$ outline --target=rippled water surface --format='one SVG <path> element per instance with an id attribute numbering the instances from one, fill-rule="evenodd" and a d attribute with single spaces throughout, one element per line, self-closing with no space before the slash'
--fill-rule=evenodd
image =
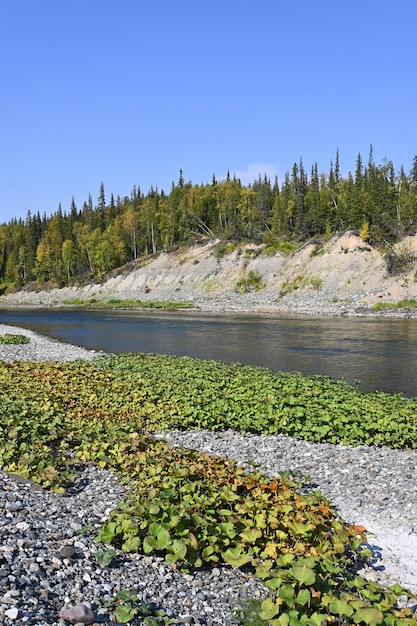
<path id="1" fill-rule="evenodd" d="M 307 317 L 285 315 L 213 314 L 182 312 L 137 312 L 115 311 L 37 310 L 0 310 L 0 323 L 14 324 L 69 343 L 111 352 L 145 352 L 180 355 L 265 366 L 276 370 L 301 372 L 306 375 L 325 375 L 336 379 L 343 378 L 352 383 L 359 381 L 359 390 L 370 391 L 400 392 L 417 398 L 417 319 L 374 319 Z"/>

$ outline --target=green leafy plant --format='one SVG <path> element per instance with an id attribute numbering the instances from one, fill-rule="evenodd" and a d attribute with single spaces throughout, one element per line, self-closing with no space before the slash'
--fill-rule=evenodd
<path id="1" fill-rule="evenodd" d="M 405 592 L 399 585 L 388 591 L 353 574 L 352 564 L 370 555 L 361 549 L 362 529 L 348 526 L 319 492 L 304 496 L 288 474 L 270 479 L 255 469 L 249 473 L 232 461 L 184 449 L 175 449 L 150 436 L 158 430 L 168 428 L 208 428 L 214 430 L 233 428 L 242 432 L 282 433 L 299 438 L 330 443 L 388 445 L 394 448 L 417 448 L 417 401 L 383 393 L 365 394 L 347 384 L 320 377 L 307 378 L 297 374 L 282 374 L 261 368 L 166 356 L 133 354 L 101 357 L 91 362 L 59 363 L 0 363 L 0 467 L 30 478 L 46 488 L 61 492 L 73 481 L 78 464 L 92 463 L 117 473 L 130 492 L 99 531 L 98 538 L 104 545 L 95 556 L 103 567 L 111 565 L 117 550 L 159 555 L 173 567 L 190 568 L 224 563 L 237 567 L 249 567 L 264 584 L 267 594 L 253 618 L 270 626 L 308 624 L 396 624 L 414 623 L 409 609 L 396 607 L 397 597 Z M 130 591 L 113 601 L 115 617 L 121 624 L 137 618 L 148 624 L 169 624 L 168 616 L 146 611 Z"/>
<path id="2" fill-rule="evenodd" d="M 251 291 L 258 291 L 264 288 L 265 284 L 262 282 L 262 278 L 259 271 L 254 271 L 250 270 L 246 275 L 237 281 L 236 286 L 236 291 L 243 293 L 247 293 Z"/>
<path id="3" fill-rule="evenodd" d="M 93 527 L 91 523 L 89 523 L 82 526 L 77 530 L 77 534 L 82 535 L 91 533 Z"/>
<path id="4" fill-rule="evenodd" d="M 0 334 L 0 344 L 3 345 L 13 345 L 26 344 L 30 342 L 30 338 L 24 335 L 20 334 L 12 334 L 6 333 L 4 334 Z"/>
<path id="5" fill-rule="evenodd" d="M 114 616 L 118 623 L 128 623 L 134 619 L 139 613 L 140 609 L 134 605 L 137 601 L 137 595 L 126 590 L 122 590 L 117 593 L 114 599 L 109 601 L 105 604 L 106 608 L 110 608 L 114 610 Z"/>
<path id="6" fill-rule="evenodd" d="M 112 564 L 116 556 L 116 554 L 115 550 L 111 549 L 106 549 L 104 550 L 100 550 L 96 551 L 95 555 L 94 555 L 99 565 L 104 566 L 102 567 L 107 567 Z"/>
<path id="7" fill-rule="evenodd" d="M 174 623 L 173 619 L 168 617 L 164 609 L 151 609 L 147 604 L 138 601 L 137 593 L 132 593 L 128 590 L 121 590 L 116 595 L 113 600 L 108 601 L 105 606 L 113 610 L 114 616 L 118 623 L 129 623 L 139 615 L 142 619 L 141 623 L 151 626 L 168 626 Z"/>

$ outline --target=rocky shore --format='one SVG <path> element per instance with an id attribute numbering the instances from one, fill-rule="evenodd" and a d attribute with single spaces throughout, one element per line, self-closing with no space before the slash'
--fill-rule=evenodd
<path id="1" fill-rule="evenodd" d="M 127 555 L 117 552 L 109 566 L 104 566 L 99 557 L 102 548 L 94 539 L 97 529 L 122 499 L 125 491 L 114 475 L 95 467 L 80 467 L 75 487 L 63 496 L 40 491 L 28 482 L 0 471 L 0 625 L 27 624 L 31 626 L 65 626 L 72 623 L 115 623 L 115 611 L 120 600 L 120 592 L 127 598 L 134 594 L 154 617 L 161 610 L 177 625 L 188 624 L 210 626 L 240 623 L 234 611 L 244 598 L 261 598 L 264 592 L 261 584 L 249 575 L 230 567 L 221 567 L 184 574 L 168 567 L 162 559 L 140 555 Z M 260 469 L 271 475 L 287 470 L 300 477 L 306 489 L 319 489 L 337 508 L 345 521 L 366 526 L 374 558 L 361 574 L 388 586 L 397 582 L 417 594 L 417 488 L 415 480 L 417 453 L 362 446 L 355 448 L 326 444 L 315 444 L 280 436 L 241 435 L 232 431 L 222 433 L 198 432 L 173 432 L 160 435 L 171 440 L 172 445 L 181 445 L 233 458 L 242 463 L 255 462 Z M 0 333 L 22 333 L 30 337 L 30 343 L 16 346 L 0 345 L 0 361 L 31 360 L 69 361 L 80 358 L 94 358 L 98 353 L 74 346 L 53 341 L 29 331 L 0 324 Z M 130 623 L 134 625 L 142 623 L 142 617 L 136 616 Z"/>

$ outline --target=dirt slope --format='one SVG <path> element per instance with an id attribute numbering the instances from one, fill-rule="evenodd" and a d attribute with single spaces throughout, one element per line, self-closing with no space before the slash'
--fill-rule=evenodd
<path id="1" fill-rule="evenodd" d="M 302 313 L 335 314 L 369 314 L 373 305 L 379 301 L 394 302 L 404 299 L 417 298 L 416 262 L 412 261 L 402 272 L 394 276 L 389 275 L 386 261 L 380 253 L 365 243 L 355 233 L 347 232 L 326 242 L 311 241 L 289 256 L 279 253 L 269 257 L 262 252 L 263 246 L 241 245 L 228 254 L 219 254 L 219 241 L 209 241 L 168 253 L 161 253 L 140 261 L 103 282 L 80 288 L 74 287 L 38 292 L 25 291 L 0 297 L 0 306 L 33 305 L 53 306 L 78 298 L 84 300 L 93 298 L 105 301 L 112 297 L 123 299 L 192 301 L 197 309 L 209 311 L 294 311 Z M 397 255 L 417 259 L 417 236 L 405 238 L 395 249 Z M 238 286 L 239 280 L 252 276 L 258 277 L 258 291 L 249 279 L 247 292 Z"/>

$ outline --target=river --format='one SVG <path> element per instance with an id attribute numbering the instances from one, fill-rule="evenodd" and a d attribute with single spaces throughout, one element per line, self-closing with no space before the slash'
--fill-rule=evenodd
<path id="1" fill-rule="evenodd" d="M 215 314 L 189 312 L 64 310 L 56 309 L 0 310 L 0 323 L 13 324 L 68 343 L 110 352 L 146 352 L 179 355 L 264 366 L 275 370 L 300 372 L 306 375 L 324 375 L 336 379 L 344 379 L 364 391 L 383 391 L 417 397 L 417 319 L 404 319 L 317 317 L 289 315 Z"/>

